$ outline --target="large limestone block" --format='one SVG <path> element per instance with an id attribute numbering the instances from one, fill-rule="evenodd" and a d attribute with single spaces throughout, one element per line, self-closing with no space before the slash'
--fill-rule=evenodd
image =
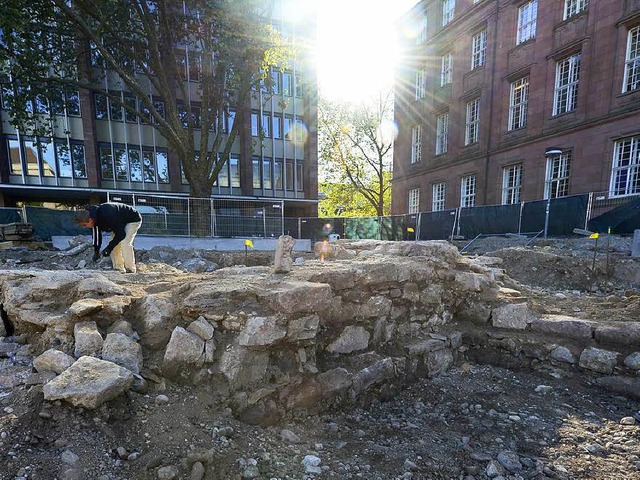
<path id="1" fill-rule="evenodd" d="M 359 305 L 357 312 L 357 316 L 366 318 L 386 316 L 390 314 L 392 306 L 392 300 L 383 296 L 373 296 L 367 300 L 364 304 Z"/>
<path id="2" fill-rule="evenodd" d="M 568 338 L 579 339 L 591 339 L 593 336 L 594 323 L 587 321 L 566 316 L 558 315 L 545 315 L 540 318 L 535 318 L 531 323 L 531 330 L 535 332 L 550 333 Z"/>
<path id="3" fill-rule="evenodd" d="M 309 282 L 292 281 L 290 282 L 282 282 L 268 291 L 262 293 L 270 308 L 278 312 L 287 313 L 314 313 L 322 311 L 326 308 L 332 295 L 331 287 L 329 285 Z"/>
<path id="4" fill-rule="evenodd" d="M 59 374 L 63 372 L 75 362 L 75 359 L 69 355 L 56 349 L 49 349 L 34 359 L 33 365 L 37 372 L 52 372 Z"/>
<path id="5" fill-rule="evenodd" d="M 129 388 L 134 379 L 133 374 L 128 370 L 111 362 L 87 356 L 83 356 L 59 376 L 44 385 L 43 390 L 45 400 L 64 400 L 75 406 L 79 406 L 90 409 L 95 409 L 104 403 L 115 398 Z"/>
<path id="6" fill-rule="evenodd" d="M 91 321 L 74 324 L 74 330 L 75 346 L 74 355 L 77 359 L 83 356 L 99 356 L 103 346 L 103 338 L 98 329 L 96 323 Z"/>
<path id="7" fill-rule="evenodd" d="M 591 347 L 586 349 L 581 353 L 579 361 L 579 366 L 586 369 L 605 374 L 611 374 L 617 363 L 618 352 L 610 351 Z"/>
<path id="8" fill-rule="evenodd" d="M 293 264 L 292 252 L 296 242 L 294 238 L 288 235 L 281 235 L 278 240 L 278 241 L 275 253 L 274 264 L 274 271 L 277 273 L 287 273 L 291 271 Z"/>
<path id="9" fill-rule="evenodd" d="M 640 323 L 636 322 L 631 322 L 622 324 L 598 326 L 595 331 L 595 338 L 598 342 L 610 344 L 609 343 L 620 345 L 635 345 L 640 344 Z"/>
<path id="10" fill-rule="evenodd" d="M 273 344 L 286 336 L 286 327 L 281 324 L 275 316 L 269 317 L 252 317 L 248 318 L 244 329 L 238 336 L 238 343 L 242 346 L 264 346 Z"/>
<path id="11" fill-rule="evenodd" d="M 130 290 L 115 283 L 106 278 L 104 275 L 96 275 L 86 278 L 85 278 L 78 283 L 77 290 L 80 297 L 85 297 L 91 294 L 103 296 L 122 295 L 129 295 L 131 294 Z"/>
<path id="12" fill-rule="evenodd" d="M 519 330 L 523 330 L 531 323 L 535 320 L 535 316 L 528 307 L 526 303 L 522 303 L 518 304 L 507 304 L 492 310 L 492 325 L 495 327 Z"/>
<path id="13" fill-rule="evenodd" d="M 89 299 L 81 299 L 73 303 L 69 308 L 69 312 L 76 317 L 81 318 L 90 315 L 99 311 L 103 308 L 103 303 L 101 300 L 88 298 Z"/>
<path id="14" fill-rule="evenodd" d="M 181 327 L 176 327 L 173 331 L 165 352 L 163 360 L 163 371 L 170 376 L 174 376 L 180 373 L 184 369 L 195 366 L 200 366 L 204 364 L 205 342 L 200 337 L 188 331 Z"/>
<path id="15" fill-rule="evenodd" d="M 31 329 L 30 324 L 45 328 L 49 325 L 54 314 L 66 310 L 75 297 L 77 283 L 84 278 L 79 274 L 74 272 L 60 271 L 33 271 L 28 272 L 20 271 L 13 271 L 3 272 L 0 279 L 4 307 L 15 328 L 15 333 L 19 334 Z"/>
<path id="16" fill-rule="evenodd" d="M 396 375 L 396 366 L 391 358 L 384 358 L 359 371 L 353 376 L 352 384 L 353 392 L 357 395 L 369 389 L 372 385 L 392 380 Z"/>
<path id="17" fill-rule="evenodd" d="M 166 297 L 155 295 L 148 295 L 139 306 L 139 314 L 133 325 L 140 336 L 142 345 L 153 349 L 157 349 L 163 347 L 169 339 L 172 329 L 177 323 L 175 316 L 176 307 L 172 301 Z"/>
<path id="18" fill-rule="evenodd" d="M 109 333 L 105 339 L 102 350 L 102 359 L 109 361 L 126 368 L 134 373 L 139 374 L 143 364 L 142 348 L 137 342 L 128 336 L 122 333 Z"/>
<path id="19" fill-rule="evenodd" d="M 265 380 L 266 372 L 269 361 L 269 355 L 267 352 L 251 350 L 238 345 L 232 345 L 226 348 L 220 360 L 220 370 L 225 376 L 233 389 L 238 389 L 251 384 Z"/>
<path id="20" fill-rule="evenodd" d="M 346 327 L 338 338 L 327 347 L 327 351 L 333 353 L 346 354 L 366 349 L 369 345 L 370 334 L 364 327 L 351 325 Z"/>
<path id="21" fill-rule="evenodd" d="M 199 318 L 190 324 L 187 328 L 188 331 L 197 335 L 205 341 L 212 340 L 214 333 L 214 326 L 210 323 L 201 315 Z"/>
<path id="22" fill-rule="evenodd" d="M 319 329 L 320 317 L 314 314 L 293 319 L 288 322 L 287 329 L 287 336 L 288 340 L 293 341 L 309 340 L 314 338 L 317 336 Z"/>

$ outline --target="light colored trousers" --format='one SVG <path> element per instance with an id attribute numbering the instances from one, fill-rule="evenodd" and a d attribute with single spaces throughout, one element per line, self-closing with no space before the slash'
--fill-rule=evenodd
<path id="1" fill-rule="evenodd" d="M 135 256 L 133 246 L 134 239 L 143 222 L 126 223 L 125 230 L 126 236 L 112 251 L 110 255 L 112 263 L 114 269 L 123 272 L 127 272 L 136 273 L 137 270 L 135 262 Z M 112 231 L 111 238 L 113 239 L 115 235 Z"/>

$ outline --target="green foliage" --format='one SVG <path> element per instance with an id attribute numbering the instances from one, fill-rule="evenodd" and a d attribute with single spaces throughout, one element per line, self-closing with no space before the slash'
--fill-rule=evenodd
<path id="1" fill-rule="evenodd" d="M 270 91 L 270 67 L 284 68 L 295 53 L 265 20 L 270 18 L 270 2 L 257 0 L 170 1 L 156 0 L 73 0 L 4 0 L 0 13 L 0 80 L 3 84 L 3 99 L 13 111 L 12 123 L 24 133 L 35 136 L 50 135 L 51 124 L 45 110 L 68 101 L 68 92 L 88 89 L 102 93 L 117 107 L 151 125 L 164 137 L 180 159 L 193 196 L 209 196 L 214 182 L 228 157 L 243 119 L 243 104 L 262 87 Z M 200 76 L 200 83 L 190 83 L 191 97 L 183 80 L 187 72 Z M 123 90 L 137 96 L 138 102 L 128 102 L 118 93 Z M 200 114 L 194 112 L 188 98 L 198 99 Z M 228 123 L 230 107 L 237 108 L 234 121 Z"/>
<path id="2" fill-rule="evenodd" d="M 320 99 L 318 113 L 319 161 L 320 177 L 325 181 L 320 184 L 320 190 L 326 197 L 320 201 L 320 209 L 324 208 L 327 215 L 331 216 L 336 205 L 343 205 L 348 216 L 364 215 L 381 216 L 388 214 L 390 209 L 392 166 L 392 149 L 394 138 L 392 92 L 390 91 L 375 100 L 356 105 Z"/>

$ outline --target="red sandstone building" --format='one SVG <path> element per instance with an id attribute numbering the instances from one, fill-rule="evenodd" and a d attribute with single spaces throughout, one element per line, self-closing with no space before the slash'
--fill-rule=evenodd
<path id="1" fill-rule="evenodd" d="M 392 211 L 396 214 L 434 211 L 479 205 L 507 204 L 593 192 L 613 198 L 640 194 L 640 0 L 422 0 L 400 21 L 400 31 L 406 41 L 403 62 L 397 74 L 395 114 L 400 133 L 395 145 Z"/>

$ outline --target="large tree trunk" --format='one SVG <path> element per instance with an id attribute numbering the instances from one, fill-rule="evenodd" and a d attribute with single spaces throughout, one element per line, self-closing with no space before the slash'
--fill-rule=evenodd
<path id="1" fill-rule="evenodd" d="M 212 185 L 208 185 L 207 181 L 199 181 L 191 183 L 191 192 L 189 200 L 189 233 L 191 236 L 206 237 L 213 236 L 212 225 L 211 191 Z"/>

